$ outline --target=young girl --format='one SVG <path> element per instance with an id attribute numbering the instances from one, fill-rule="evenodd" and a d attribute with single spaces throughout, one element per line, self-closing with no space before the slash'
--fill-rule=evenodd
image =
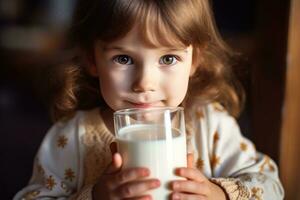
<path id="1" fill-rule="evenodd" d="M 73 64 L 59 67 L 53 81 L 59 85 L 55 89 L 55 95 L 51 112 L 57 121 L 47 134 L 35 158 L 33 174 L 28 186 L 17 193 L 14 199 L 114 199 L 152 199 L 146 192 L 160 187 L 159 179 L 147 178 L 151 172 L 146 168 L 133 168 L 122 170 L 122 159 L 115 149 L 113 125 L 113 111 L 126 108 L 149 108 L 159 106 L 183 106 L 185 110 L 189 154 L 187 168 L 177 168 L 176 174 L 187 179 L 179 181 L 170 181 L 170 199 L 206 199 L 211 200 L 232 199 L 270 199 L 274 200 L 283 199 L 283 190 L 279 179 L 276 165 L 269 157 L 255 151 L 254 145 L 241 135 L 238 125 L 233 117 L 238 115 L 243 99 L 239 85 L 234 81 L 229 61 L 230 52 L 217 33 L 209 5 L 207 0 L 80 0 L 75 14 L 71 37 L 79 52 Z"/>

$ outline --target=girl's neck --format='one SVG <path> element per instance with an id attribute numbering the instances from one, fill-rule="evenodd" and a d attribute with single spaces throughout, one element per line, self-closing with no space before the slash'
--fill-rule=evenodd
<path id="1" fill-rule="evenodd" d="M 108 106 L 102 109 L 100 109 L 100 114 L 102 117 L 104 124 L 111 133 L 111 134 L 115 135 L 114 133 L 114 129 L 113 116 L 114 110 L 113 110 L 109 107 Z"/>

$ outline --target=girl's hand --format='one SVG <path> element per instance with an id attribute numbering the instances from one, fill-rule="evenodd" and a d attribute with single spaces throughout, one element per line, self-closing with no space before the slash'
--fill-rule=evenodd
<path id="1" fill-rule="evenodd" d="M 192 165 L 189 163 L 187 168 L 178 168 L 175 173 L 179 176 L 186 178 L 188 180 L 182 180 L 172 181 L 171 184 L 171 188 L 173 191 L 171 195 L 171 199 L 176 200 L 174 199 L 187 200 L 226 200 L 226 196 L 223 190 L 217 185 L 211 182 L 202 174 L 200 170 L 190 167 Z M 192 160 L 188 158 L 188 162 Z"/>
<path id="2" fill-rule="evenodd" d="M 120 154 L 115 152 L 113 147 L 111 145 L 112 155 L 113 153 L 112 162 L 105 171 L 98 182 L 93 189 L 93 200 L 117 200 L 121 199 L 144 200 L 150 200 L 152 196 L 143 194 L 151 189 L 158 188 L 160 184 L 159 180 L 155 179 L 144 179 L 150 175 L 150 171 L 146 168 L 132 168 L 121 171 L 122 163 L 122 158 Z"/>

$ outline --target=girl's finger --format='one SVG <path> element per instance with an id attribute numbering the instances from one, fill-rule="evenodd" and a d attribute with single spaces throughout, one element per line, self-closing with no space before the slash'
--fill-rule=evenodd
<path id="1" fill-rule="evenodd" d="M 110 188 L 110 189 L 114 189 L 118 187 L 119 187 L 119 185 L 126 183 L 124 182 L 129 182 L 134 180 L 144 178 L 150 175 L 150 173 L 149 169 L 140 167 L 136 167 L 138 168 L 134 168 L 126 169 L 121 171 L 117 174 L 111 179 L 110 180 L 108 184 Z"/>
<path id="2" fill-rule="evenodd" d="M 148 191 L 152 189 L 158 188 L 160 185 L 160 183 L 158 179 L 148 179 L 146 180 L 134 181 L 126 183 L 116 189 L 114 193 L 120 198 L 129 198 L 138 196 L 143 194 Z"/>
<path id="3" fill-rule="evenodd" d="M 207 196 L 209 192 L 209 188 L 208 185 L 203 182 L 199 183 L 200 182 L 190 181 L 175 181 L 173 182 L 172 183 L 172 189 L 176 192 L 190 193 L 197 194 L 205 196 Z"/>
<path id="4" fill-rule="evenodd" d="M 118 153 L 114 153 L 112 157 L 112 162 L 114 167 L 119 170 L 121 169 L 123 161 L 121 155 Z"/>
<path id="5" fill-rule="evenodd" d="M 175 192 L 177 193 L 172 193 L 171 195 L 171 199 L 174 200 L 207 200 L 207 198 L 205 196 L 192 194 L 179 193 Z"/>
<path id="6" fill-rule="evenodd" d="M 179 176 L 184 177 L 188 179 L 193 180 L 198 182 L 202 182 L 207 180 L 207 178 L 201 173 L 202 172 L 194 168 L 177 168 L 176 170 L 176 174 Z"/>
<path id="7" fill-rule="evenodd" d="M 114 153 L 112 156 L 112 161 L 109 165 L 104 171 L 104 174 L 107 175 L 114 174 L 121 170 L 122 164 L 122 158 L 120 154 L 118 153 Z"/>

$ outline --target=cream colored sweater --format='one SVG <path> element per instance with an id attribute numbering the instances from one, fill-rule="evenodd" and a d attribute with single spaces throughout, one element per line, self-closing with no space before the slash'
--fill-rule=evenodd
<path id="1" fill-rule="evenodd" d="M 220 185 L 227 193 L 230 200 L 242 200 L 246 199 L 261 200 L 278 200 L 283 199 L 284 194 L 282 186 L 278 177 L 278 172 L 276 164 L 267 156 L 260 153 L 255 150 L 255 146 L 247 139 L 242 136 L 236 121 L 217 103 L 204 106 L 194 106 L 189 113 L 186 113 L 186 126 L 188 138 L 188 151 L 194 153 L 194 166 L 200 170 L 213 182 Z M 115 139 L 105 126 L 99 113 L 99 109 L 94 109 L 90 111 L 78 111 L 76 115 L 70 120 L 66 122 L 59 122 L 53 125 L 46 135 L 35 158 L 34 163 L 33 175 L 27 186 L 21 190 L 15 195 L 14 200 L 49 199 L 92 199 L 91 194 L 91 189 L 101 175 L 105 168 L 111 161 L 111 154 L 109 146 Z"/>

